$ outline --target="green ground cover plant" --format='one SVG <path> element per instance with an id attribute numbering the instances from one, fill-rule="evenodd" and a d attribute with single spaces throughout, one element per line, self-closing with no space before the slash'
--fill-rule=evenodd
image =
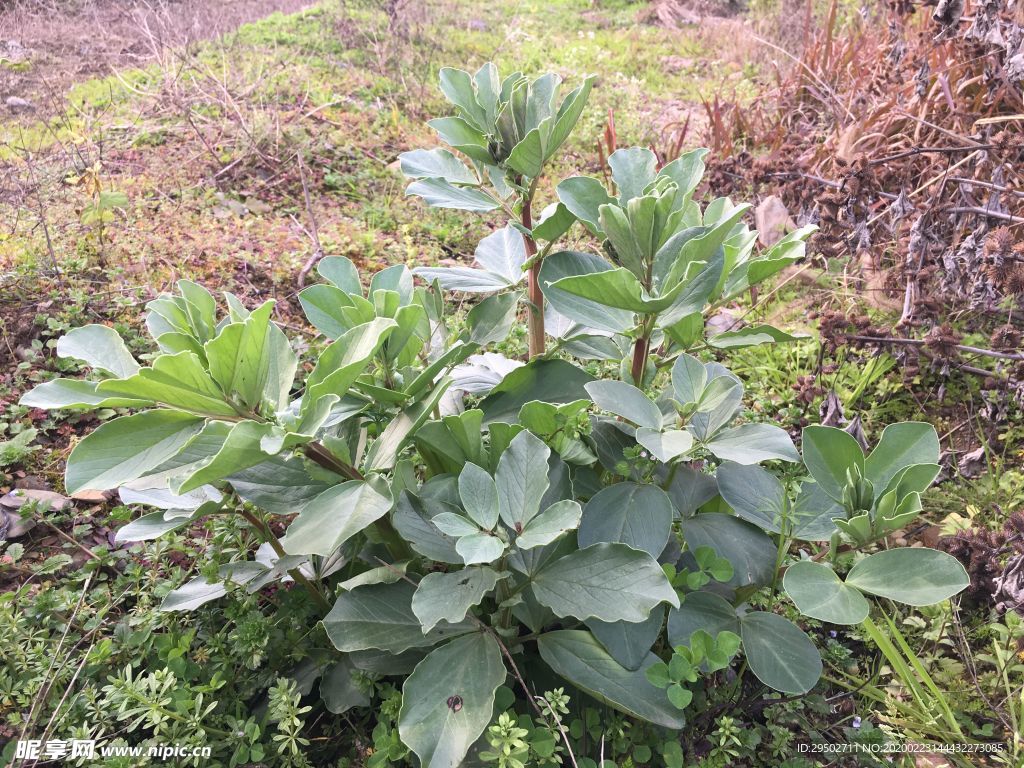
<path id="1" fill-rule="evenodd" d="M 127 411 L 85 435 L 67 457 L 66 492 L 118 489 L 121 500 L 154 509 L 118 530 L 117 540 L 154 542 L 208 519 L 245 533 L 230 543 L 212 539 L 213 557 L 199 576 L 167 590 L 160 610 L 175 614 L 203 609 L 232 593 L 288 599 L 287 618 L 306 631 L 294 643 L 329 712 L 374 720 L 370 766 L 414 758 L 423 766 L 452 766 L 476 759 L 513 766 L 532 759 L 595 765 L 605 748 L 644 764 L 655 747 L 666 764 L 683 766 L 687 729 L 714 715 L 714 680 L 761 696 L 810 694 L 822 678 L 822 649 L 800 624 L 856 626 L 878 641 L 877 600 L 928 607 L 960 593 L 969 583 L 965 568 L 950 554 L 923 547 L 890 547 L 887 537 L 922 512 L 921 497 L 939 473 L 939 440 L 933 426 L 916 421 L 888 425 L 869 452 L 841 428 L 812 425 L 803 430 L 802 454 L 783 428 L 749 417 L 744 382 L 716 358 L 732 350 L 788 343 L 799 337 L 761 322 L 707 336 L 706 317 L 802 257 L 808 227 L 762 251 L 743 217 L 749 206 L 694 199 L 707 153 L 696 149 L 661 167 L 648 148 L 621 149 L 610 155 L 611 184 L 583 175 L 561 179 L 549 204 L 539 211 L 538 184 L 587 106 L 591 79 L 564 90 L 557 76 L 505 75 L 488 63 L 474 73 L 442 68 L 440 85 L 454 112 L 430 123 L 450 149 L 415 150 L 400 156 L 411 194 L 438 208 L 505 214 L 508 222 L 479 242 L 475 268 L 391 266 L 365 280 L 347 257 L 325 257 L 316 268 L 323 281 L 298 295 L 307 319 L 328 341 L 323 347 L 298 345 L 273 318 L 273 300 L 251 307 L 186 280 L 146 305 L 150 350 L 135 356 L 113 329 L 98 324 L 74 328 L 56 343 L 57 355 L 84 363 L 91 375 L 46 381 L 21 398 L 27 408 Z M 283 662 L 266 684 L 282 764 L 303 764 L 301 695 Z M 723 762 L 751 747 L 726 715 L 707 729 Z M 137 713 L 165 712 L 163 680 L 154 672 L 142 695 L 130 674 L 120 685 L 151 702 Z M 496 351 L 522 319 L 528 327 L 529 361 L 510 360 Z M 558 245 L 574 227 L 597 241 L 601 252 L 563 249 Z M 258 759 L 270 749 L 254 734 L 232 764 Z M 479 298 L 457 324 L 450 292 Z M 205 705 L 198 697 L 186 707 L 199 718 Z"/>

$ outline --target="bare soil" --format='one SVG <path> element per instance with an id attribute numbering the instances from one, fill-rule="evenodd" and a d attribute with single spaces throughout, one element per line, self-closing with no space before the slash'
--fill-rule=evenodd
<path id="1" fill-rule="evenodd" d="M 13 115 L 38 116 L 37 111 L 53 112 L 70 86 L 85 79 L 147 64 L 169 48 L 183 49 L 199 41 L 220 37 L 245 23 L 278 11 L 290 13 L 311 5 L 310 0 L 17 0 L 0 4 L 0 113 L 9 119 Z"/>

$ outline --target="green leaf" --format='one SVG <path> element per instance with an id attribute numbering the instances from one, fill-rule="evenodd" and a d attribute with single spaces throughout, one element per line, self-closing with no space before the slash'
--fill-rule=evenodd
<path id="1" fill-rule="evenodd" d="M 469 293 L 491 293 L 511 287 L 513 284 L 503 277 L 488 270 L 462 267 L 418 267 L 413 270 L 414 274 L 428 282 L 438 281 L 443 290 L 458 291 Z"/>
<path id="2" fill-rule="evenodd" d="M 431 119 L 427 124 L 436 131 L 440 139 L 451 146 L 474 160 L 482 163 L 491 164 L 494 160 L 487 147 L 487 137 L 478 129 L 462 118 L 456 117 Z"/>
<path id="3" fill-rule="evenodd" d="M 253 311 L 244 322 L 225 325 L 214 339 L 206 343 L 205 350 L 210 374 L 224 392 L 239 399 L 248 409 L 256 411 L 262 401 L 270 369 L 272 350 L 270 339 L 270 315 L 274 306 L 274 300 L 269 300 Z"/>
<path id="4" fill-rule="evenodd" d="M 599 180 L 589 177 L 576 176 L 568 178 L 558 184 L 557 193 L 560 201 L 575 217 L 581 221 L 594 233 L 599 232 L 599 212 L 602 205 L 616 203 L 615 199 L 608 194 L 604 186 Z"/>
<path id="5" fill-rule="evenodd" d="M 459 476 L 458 482 L 461 501 L 469 517 L 485 530 L 492 530 L 497 523 L 499 511 L 498 491 L 494 480 L 488 472 L 477 465 L 472 463 L 466 463 Z"/>
<path id="6" fill-rule="evenodd" d="M 663 431 L 642 427 L 637 430 L 636 437 L 637 442 L 649 451 L 660 461 L 668 463 L 689 452 L 694 444 L 693 436 L 689 431 L 674 429 Z"/>
<path id="7" fill-rule="evenodd" d="M 348 292 L 332 285 L 321 284 L 307 287 L 299 293 L 298 298 L 306 317 L 312 325 L 329 339 L 338 339 L 352 327 L 350 320 L 340 310 L 351 305 Z"/>
<path id="8" fill-rule="evenodd" d="M 443 640 L 473 631 L 474 625 L 468 621 L 452 625 L 443 622 L 426 634 L 422 633 L 421 624 L 412 610 L 411 603 L 416 587 L 404 581 L 394 583 L 360 586 L 340 596 L 331 610 L 322 622 L 329 638 L 338 650 L 348 652 L 370 649 L 377 649 L 396 654 L 412 648 L 429 647 Z"/>
<path id="9" fill-rule="evenodd" d="M 680 710 L 685 709 L 692 702 L 693 696 L 692 692 L 678 684 L 673 684 L 668 688 L 667 695 L 670 702 Z"/>
<path id="10" fill-rule="evenodd" d="M 478 632 L 455 640 L 433 651 L 419 664 L 403 685 L 402 706 L 397 720 L 400 738 L 418 756 L 422 768 L 452 768 L 461 765 L 470 748 L 478 739 L 492 719 L 496 690 L 504 683 L 506 675 L 498 642 L 491 635 Z"/>
<path id="11" fill-rule="evenodd" d="M 719 349 L 736 349 L 767 344 L 795 341 L 809 337 L 805 334 L 792 335 L 766 324 L 756 324 L 734 331 L 726 331 L 707 338 L 708 346 Z"/>
<path id="12" fill-rule="evenodd" d="M 635 325 L 633 312 L 607 306 L 600 298 L 593 300 L 581 297 L 560 289 L 554 285 L 564 278 L 596 274 L 611 270 L 611 266 L 601 258 L 592 254 L 572 251 L 561 251 L 547 256 L 542 262 L 539 277 L 540 285 L 548 304 L 560 314 L 589 328 L 615 333 L 624 333 Z"/>
<path id="13" fill-rule="evenodd" d="M 685 595 L 680 606 L 669 611 L 668 624 L 668 638 L 671 646 L 690 645 L 693 634 L 698 631 L 704 631 L 713 637 L 724 631 L 736 633 L 740 632 L 740 624 L 735 609 L 722 596 L 709 592 L 695 592 Z"/>
<path id="14" fill-rule="evenodd" d="M 710 547 L 720 556 L 729 560 L 735 573 L 727 585 L 734 587 L 753 585 L 759 586 L 770 583 L 775 572 L 776 546 L 773 540 L 760 529 L 731 515 L 712 513 L 702 513 L 684 521 L 682 529 L 684 538 L 689 549 L 694 552 L 701 547 Z"/>
<path id="15" fill-rule="evenodd" d="M 584 386 L 595 379 L 590 374 L 564 360 L 535 358 L 525 365 L 515 369 L 502 380 L 479 405 L 484 414 L 484 423 L 499 422 L 514 423 L 522 406 L 531 401 L 539 401 L 551 403 L 570 403 L 584 398 L 589 399 Z"/>
<path id="16" fill-rule="evenodd" d="M 509 224 L 482 239 L 475 250 L 474 259 L 484 268 L 505 278 L 509 284 L 516 284 L 524 278 L 523 267 L 527 259 L 525 242 L 522 234 Z"/>
<path id="17" fill-rule="evenodd" d="M 716 472 L 719 491 L 723 498 L 740 518 L 752 523 L 765 530 L 775 533 L 781 533 L 782 516 L 786 506 L 785 490 L 775 475 L 756 465 L 742 465 L 731 462 L 723 462 Z"/>
<path id="18" fill-rule="evenodd" d="M 636 623 L 622 621 L 614 622 L 605 622 L 595 619 L 588 620 L 586 624 L 593 634 L 616 661 L 628 670 L 638 670 L 648 656 L 652 646 L 660 635 L 665 618 L 664 609 L 656 607 L 644 621 Z"/>
<path id="19" fill-rule="evenodd" d="M 435 149 L 429 150 L 419 149 L 399 154 L 399 160 L 402 172 L 406 176 L 413 179 L 436 178 L 455 184 L 466 184 L 475 185 L 479 184 L 479 179 L 466 165 L 446 149 Z"/>
<path id="20" fill-rule="evenodd" d="M 620 267 L 588 274 L 564 277 L 550 284 L 554 289 L 615 309 L 626 310 L 630 312 L 652 314 L 667 310 L 673 303 L 686 284 L 681 282 L 676 284 L 666 292 L 656 296 L 650 295 L 630 269 Z"/>
<path id="21" fill-rule="evenodd" d="M 802 614 L 830 623 L 846 625 L 858 624 L 869 616 L 870 604 L 859 591 L 843 583 L 833 570 L 824 564 L 808 561 L 800 561 L 787 568 L 783 582 L 784 589 Z"/>
<path id="22" fill-rule="evenodd" d="M 543 497 L 549 486 L 548 473 L 548 459 L 551 451 L 539 438 L 527 431 L 522 431 L 515 437 L 500 458 L 495 475 L 495 481 L 498 493 L 499 512 L 502 520 L 509 528 L 520 530 L 537 515 Z"/>
<path id="23" fill-rule="evenodd" d="M 161 355 L 154 360 L 151 367 L 142 368 L 134 375 L 126 379 L 108 380 L 99 383 L 96 393 L 122 397 L 125 392 L 131 392 L 137 397 L 194 413 L 211 416 L 238 416 L 238 411 L 225 401 L 225 395 L 203 366 L 197 354 L 187 351 L 172 355 Z"/>
<path id="24" fill-rule="evenodd" d="M 655 179 L 656 173 L 657 158 L 652 150 L 640 147 L 632 147 L 617 150 L 610 155 L 607 161 L 612 173 L 613 178 L 619 193 L 619 205 L 624 207 L 629 200 L 642 195 L 645 189 Z"/>
<path id="25" fill-rule="evenodd" d="M 571 92 L 563 101 L 558 110 L 555 122 L 550 131 L 548 142 L 548 153 L 546 160 L 550 159 L 553 154 L 562 144 L 570 134 L 578 122 L 588 100 L 590 92 L 596 80 L 595 75 L 589 75 L 584 80 L 582 84 Z"/>
<path id="26" fill-rule="evenodd" d="M 791 509 L 791 516 L 794 521 L 793 537 L 808 541 L 827 541 L 838 529 L 832 519 L 845 517 L 845 512 L 841 505 L 829 497 L 816 482 L 809 480 L 801 485 L 797 498 Z"/>
<path id="27" fill-rule="evenodd" d="M 454 209 L 481 212 L 491 211 L 499 207 L 499 203 L 487 194 L 475 188 L 456 186 L 440 178 L 426 178 L 414 182 L 408 186 L 406 192 L 407 196 L 421 196 L 427 204 L 433 207 Z"/>
<path id="28" fill-rule="evenodd" d="M 328 256 L 321 259 L 317 265 L 317 273 L 347 294 L 362 296 L 362 289 L 357 268 L 348 258 L 341 256 Z"/>
<path id="29" fill-rule="evenodd" d="M 369 482 L 353 480 L 328 489 L 307 504 L 289 526 L 281 544 L 289 554 L 315 554 L 323 556 L 330 555 L 347 540 L 365 529 L 386 514 L 392 506 L 392 499 L 376 490 Z"/>
<path id="30" fill-rule="evenodd" d="M 342 656 L 339 660 L 334 662 L 327 667 L 320 682 L 320 694 L 328 711 L 334 714 L 342 714 L 350 709 L 370 706 L 370 701 L 369 697 L 354 679 L 353 674 L 356 670 L 348 656 Z"/>
<path id="31" fill-rule="evenodd" d="M 681 353 L 673 365 L 671 376 L 675 398 L 681 404 L 698 403 L 707 385 L 708 378 L 707 371 L 703 363 L 696 358 L 686 353 Z"/>
<path id="32" fill-rule="evenodd" d="M 550 133 L 554 123 L 553 118 L 547 118 L 536 127 L 529 131 L 513 148 L 505 162 L 510 168 L 528 179 L 537 178 L 542 172 L 545 161 L 553 151 L 549 144 Z"/>
<path id="33" fill-rule="evenodd" d="M 269 457 L 263 449 L 263 441 L 270 436 L 273 429 L 273 425 L 246 420 L 232 425 L 222 445 L 216 453 L 193 464 L 186 468 L 176 477 L 172 479 L 170 484 L 173 491 L 179 494 L 187 493 L 204 485 L 221 481 L 234 474 L 258 465 Z"/>
<path id="34" fill-rule="evenodd" d="M 114 538 L 115 543 L 146 541 L 152 540 L 192 522 L 195 516 L 190 514 L 179 517 L 166 518 L 164 510 L 154 512 L 143 515 L 118 529 Z"/>
<path id="35" fill-rule="evenodd" d="M 626 419 L 639 426 L 660 430 L 662 426 L 662 414 L 658 406 L 639 389 L 625 382 L 610 380 L 599 380 L 585 384 L 585 389 L 597 406 L 616 415 Z"/>
<path id="36" fill-rule="evenodd" d="M 301 510 L 308 503 L 329 487 L 341 481 L 341 477 L 325 470 L 311 473 L 307 464 L 298 458 L 278 455 L 266 457 L 265 461 L 250 468 L 233 474 L 228 480 L 235 492 L 244 500 L 274 514 L 292 514 Z"/>
<path id="37" fill-rule="evenodd" d="M 624 267 L 639 280 L 645 277 L 646 265 L 651 257 L 651 226 L 653 222 L 650 214 L 656 201 L 653 197 L 637 198 L 629 204 L 629 211 L 614 204 L 603 205 L 600 211 L 599 225 L 607 239 L 607 244 L 611 246 L 611 252 L 615 254 L 614 261 Z M 637 219 L 647 214 L 647 222 L 634 221 L 634 212 Z M 648 224 L 647 231 L 643 232 L 644 223 Z M 646 241 L 640 242 L 647 234 Z M 634 210 L 641 206 L 643 210 Z"/>
<path id="38" fill-rule="evenodd" d="M 935 604 L 953 596 L 969 586 L 970 580 L 962 564 L 953 555 L 927 548 L 899 548 L 879 552 L 857 562 L 846 577 L 846 585 L 876 595 L 913 606 L 923 606 Z"/>
<path id="39" fill-rule="evenodd" d="M 147 474 L 180 452 L 193 436 L 199 433 L 204 423 L 202 418 L 176 411 L 157 409 L 129 416 L 123 416 L 103 424 L 77 444 L 68 458 L 65 475 L 65 486 L 68 493 L 73 494 L 86 490 L 105 490 L 118 487 Z"/>
<path id="40" fill-rule="evenodd" d="M 47 409 L 68 408 L 105 408 L 128 407 L 137 408 L 152 405 L 151 401 L 136 399 L 127 393 L 120 397 L 110 392 L 103 394 L 97 393 L 98 382 L 75 379 L 58 378 L 39 384 L 22 396 L 18 403 L 26 407 Z"/>
<path id="41" fill-rule="evenodd" d="M 582 509 L 577 501 L 571 500 L 562 500 L 556 502 L 532 519 L 524 528 L 521 534 L 515 539 L 515 543 L 518 548 L 524 550 L 549 544 L 557 539 L 565 533 L 578 527 L 582 516 Z"/>
<path id="42" fill-rule="evenodd" d="M 622 621 L 638 622 L 646 619 L 653 608 L 664 601 L 678 607 L 678 597 L 657 562 L 648 554 L 619 543 L 602 543 L 589 546 L 553 561 L 533 577 L 532 590 L 538 601 L 552 609 L 557 616 L 584 619 L 595 618 L 605 621 Z"/>
<path id="43" fill-rule="evenodd" d="M 454 624 L 464 620 L 470 608 L 480 603 L 484 596 L 491 591 L 503 576 L 489 567 L 474 567 L 448 573 L 431 572 L 425 575 L 421 580 L 412 599 L 412 609 L 422 625 L 424 633 L 430 632 L 439 622 L 444 621 Z"/>
<path id="44" fill-rule="evenodd" d="M 333 394 L 342 397 L 346 394 L 354 381 L 364 370 L 397 324 L 393 319 L 379 318 L 370 322 L 353 327 L 328 346 L 321 354 L 306 383 L 306 391 L 303 396 L 303 410 L 309 409 L 323 396 Z"/>
<path id="45" fill-rule="evenodd" d="M 591 633 L 580 630 L 561 630 L 543 634 L 538 640 L 538 649 L 543 659 L 555 672 L 598 700 L 626 714 L 668 728 L 679 729 L 685 726 L 685 719 L 679 711 L 670 705 L 663 692 L 650 683 L 643 671 L 626 669 L 612 658 Z M 640 666 L 645 668 L 658 663 L 659 659 L 651 652 Z"/>
<path id="46" fill-rule="evenodd" d="M 398 582 L 404 578 L 410 561 L 405 560 L 390 564 L 382 565 L 362 572 L 337 584 L 338 588 L 344 591 L 349 591 L 360 586 L 378 584 L 390 584 Z"/>
<path id="47" fill-rule="evenodd" d="M 283 331 L 272 323 L 269 328 L 268 346 L 269 350 L 269 362 L 264 393 L 271 406 L 279 411 L 284 410 L 290 401 L 290 395 L 298 365 L 298 359 Z"/>
<path id="48" fill-rule="evenodd" d="M 433 516 L 443 513 L 444 507 L 404 491 L 398 499 L 392 521 L 395 528 L 416 552 L 434 561 L 456 564 L 461 564 L 465 561 L 455 548 L 456 540 L 438 529 L 431 521 Z"/>
<path id="49" fill-rule="evenodd" d="M 504 341 L 508 336 L 516 321 L 518 303 L 523 294 L 520 290 L 488 297 L 471 309 L 466 318 L 466 324 L 470 331 L 470 339 L 473 343 L 483 346 Z"/>
<path id="50" fill-rule="evenodd" d="M 437 406 L 450 383 L 450 379 L 444 378 L 437 382 L 432 390 L 424 394 L 421 400 L 412 404 L 391 419 L 379 437 L 369 445 L 363 462 L 366 471 L 384 471 L 392 469 L 397 461 L 399 454 L 405 447 L 419 428 L 425 423 Z"/>
<path id="51" fill-rule="evenodd" d="M 476 90 L 472 77 L 465 71 L 447 67 L 442 67 L 439 72 L 440 88 L 447 99 L 460 110 L 464 117 L 481 129 L 488 127 L 486 121 L 486 113 L 476 98 Z"/>
<path id="52" fill-rule="evenodd" d="M 583 547 L 602 542 L 620 542 L 657 558 L 664 549 L 670 536 L 673 513 L 672 503 L 667 494 L 655 485 L 642 485 L 631 482 L 621 482 L 603 489 L 593 496 L 584 508 L 578 536 L 579 545 Z"/>
<path id="53" fill-rule="evenodd" d="M 462 536 L 456 541 L 456 550 L 466 565 L 481 563 L 492 563 L 502 556 L 505 550 L 505 544 L 498 537 L 488 533 L 480 532 Z"/>
<path id="54" fill-rule="evenodd" d="M 398 294 L 399 306 L 406 306 L 412 301 L 414 288 L 412 274 L 404 264 L 396 264 L 376 272 L 372 277 L 369 288 L 369 294 L 372 299 L 377 291 L 392 291 Z"/>
<path id="55" fill-rule="evenodd" d="M 926 464 L 937 464 L 939 460 L 940 448 L 938 437 L 934 427 L 930 424 L 919 422 L 906 422 L 888 425 L 883 431 L 879 442 L 864 462 L 863 467 L 867 478 L 873 483 L 876 490 L 880 492 L 887 487 L 891 479 L 901 470 L 911 465 Z"/>
<path id="56" fill-rule="evenodd" d="M 739 426 L 718 432 L 706 445 L 707 449 L 718 458 L 742 464 L 755 464 L 762 461 L 775 459 L 799 463 L 800 458 L 791 439 L 786 431 L 780 427 L 766 424 L 744 424 Z"/>
<path id="57" fill-rule="evenodd" d="M 170 592 L 166 595 L 159 608 L 160 612 L 185 611 L 191 611 L 206 603 L 219 598 L 227 594 L 227 589 L 222 581 L 209 581 L 205 576 L 199 576 Z"/>
<path id="58" fill-rule="evenodd" d="M 75 328 L 58 340 L 56 347 L 57 355 L 64 358 L 74 358 L 82 361 L 92 368 L 97 369 L 116 378 L 127 378 L 135 374 L 140 367 L 128 350 L 120 336 L 114 329 L 96 324 Z"/>
<path id="59" fill-rule="evenodd" d="M 563 203 L 551 204 L 543 211 L 539 221 L 533 226 L 532 233 L 535 240 L 553 242 L 565 234 L 575 222 L 576 218 Z"/>
<path id="60" fill-rule="evenodd" d="M 822 663 L 820 655 L 810 638 L 798 627 L 787 619 L 772 613 L 755 611 L 744 615 L 741 621 L 741 636 L 746 657 L 751 670 L 761 682 L 781 692 L 795 694 L 807 693 L 817 683 L 822 671 Z"/>
<path id="61" fill-rule="evenodd" d="M 804 427 L 802 441 L 805 465 L 821 489 L 831 498 L 840 502 L 847 483 L 847 471 L 853 467 L 864 468 L 864 455 L 855 438 L 842 430 L 834 427 L 816 425 Z"/>
<path id="62" fill-rule="evenodd" d="M 466 517 L 454 511 L 447 511 L 436 514 L 431 521 L 438 529 L 449 536 L 456 537 L 468 536 L 480 533 L 480 528 Z M 456 508 L 452 507 L 449 509 L 453 510 Z"/>
<path id="63" fill-rule="evenodd" d="M 665 176 L 674 180 L 683 194 L 691 194 L 699 184 L 705 170 L 704 158 L 710 151 L 706 149 L 700 148 L 683 153 L 675 160 L 666 165 L 658 172 L 658 176 Z"/>
<path id="64" fill-rule="evenodd" d="M 645 675 L 650 682 L 655 686 L 662 689 L 667 688 L 672 682 L 668 664 L 664 662 L 660 661 L 645 669 Z"/>
<path id="65" fill-rule="evenodd" d="M 891 490 L 895 490 L 897 498 L 902 499 L 910 493 L 922 493 L 930 487 L 935 480 L 941 470 L 941 465 L 934 463 L 928 464 L 917 464 L 906 467 L 894 475 L 883 489 L 881 496 Z"/>

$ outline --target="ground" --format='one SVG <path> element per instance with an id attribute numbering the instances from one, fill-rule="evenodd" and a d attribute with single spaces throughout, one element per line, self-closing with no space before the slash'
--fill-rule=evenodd
<path id="1" fill-rule="evenodd" d="M 756 205 L 775 190 L 750 187 L 748 172 L 759 155 L 758 147 L 734 147 L 719 125 L 727 101 L 732 115 L 762 98 L 791 63 L 777 46 L 796 53 L 802 44 L 792 3 L 755 3 L 751 14 L 722 3 L 626 2 L 622 0 L 435 0 L 408 2 L 263 0 L 148 2 L 21 0 L 0 9 L 0 361 L 0 485 L 0 495 L 14 488 L 61 493 L 64 458 L 79 436 L 110 415 L 49 414 L 18 405 L 19 396 L 35 383 L 78 367 L 53 355 L 55 340 L 70 328 L 90 322 L 114 324 L 143 359 L 148 350 L 140 334 L 143 305 L 184 277 L 239 295 L 247 302 L 274 297 L 276 320 L 311 344 L 319 343 L 295 300 L 319 256 L 344 254 L 366 273 L 397 262 L 412 266 L 468 262 L 479 239 L 498 221 L 431 209 L 406 195 L 396 159 L 401 152 L 436 143 L 424 121 L 446 111 L 435 82 L 442 65 L 470 69 L 494 60 L 502 71 L 556 71 L 572 84 L 594 72 L 598 81 L 579 128 L 541 186 L 541 206 L 554 198 L 551 181 L 570 173 L 601 175 L 610 146 L 650 145 L 662 158 L 689 147 L 728 141 L 730 150 L 709 176 Z M 723 321 L 756 319 L 810 335 L 795 344 L 730 353 L 730 366 L 748 383 L 752 408 L 791 430 L 836 415 L 831 392 L 874 438 L 885 423 L 922 418 L 935 424 L 944 442 L 947 476 L 957 479 L 929 492 L 922 522 L 900 538 L 934 545 L 940 537 L 976 522 L 995 525 L 1024 502 L 1020 424 L 994 409 L 976 377 L 931 366 L 908 372 L 905 357 L 818 342 L 818 328 L 829 311 L 871 312 L 873 321 L 892 324 L 893 307 L 865 303 L 859 280 L 842 260 L 815 253 L 764 290 L 753 311 L 748 297 L 728 309 Z M 36 591 L 33 581 L 97 558 L 94 548 L 109 547 L 135 577 L 140 609 L 131 616 L 107 616 L 95 607 L 98 625 L 144 631 L 154 598 L 137 585 L 146 579 L 178 578 L 195 567 L 196 540 L 136 560 L 113 544 L 113 531 L 133 513 L 100 494 L 77 498 L 31 533 L 21 559 L 2 560 L 1 586 Z M 950 682 L 964 671 L 949 656 L 944 617 L 926 613 L 905 624 Z M 13 684 L 0 675 L 0 715 L 19 710 Z M 828 647 L 839 658 L 864 645 L 841 638 Z M 52 614 L 73 617 L 74 590 Z M 35 448 L 4 442 L 33 430 Z M 252 670 L 258 668 L 267 639 L 255 639 Z M 251 619 L 232 615 L 225 637 Z M 237 532 L 217 530 L 218 542 L 227 547 Z M 161 661 L 174 654 L 164 647 L 150 649 Z"/>

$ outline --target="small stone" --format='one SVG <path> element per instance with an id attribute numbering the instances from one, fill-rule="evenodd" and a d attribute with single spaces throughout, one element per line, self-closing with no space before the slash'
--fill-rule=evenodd
<path id="1" fill-rule="evenodd" d="M 15 512 L 4 508 L 0 508 L 0 541 L 14 539 L 23 535 L 35 527 L 35 521 L 28 519 L 23 519 Z"/>
<path id="2" fill-rule="evenodd" d="M 786 232 L 795 228 L 787 209 L 779 197 L 770 194 L 757 207 L 755 211 L 755 221 L 758 232 L 758 238 L 764 247 L 770 247 L 782 239 Z"/>
<path id="3" fill-rule="evenodd" d="M 90 503 L 104 503 L 110 499 L 111 495 L 108 491 L 84 490 L 71 495 L 71 499 Z"/>
<path id="4" fill-rule="evenodd" d="M 52 491 L 32 489 L 16 489 L 16 490 L 0 498 L 0 507 L 16 510 L 28 502 L 46 503 L 50 511 L 59 511 L 71 505 L 71 500 L 67 497 Z"/>
<path id="5" fill-rule="evenodd" d="M 6 99 L 5 103 L 8 109 L 12 111 L 26 111 L 33 110 L 34 108 L 33 104 L 27 100 L 23 98 L 15 96 L 11 96 Z"/>

